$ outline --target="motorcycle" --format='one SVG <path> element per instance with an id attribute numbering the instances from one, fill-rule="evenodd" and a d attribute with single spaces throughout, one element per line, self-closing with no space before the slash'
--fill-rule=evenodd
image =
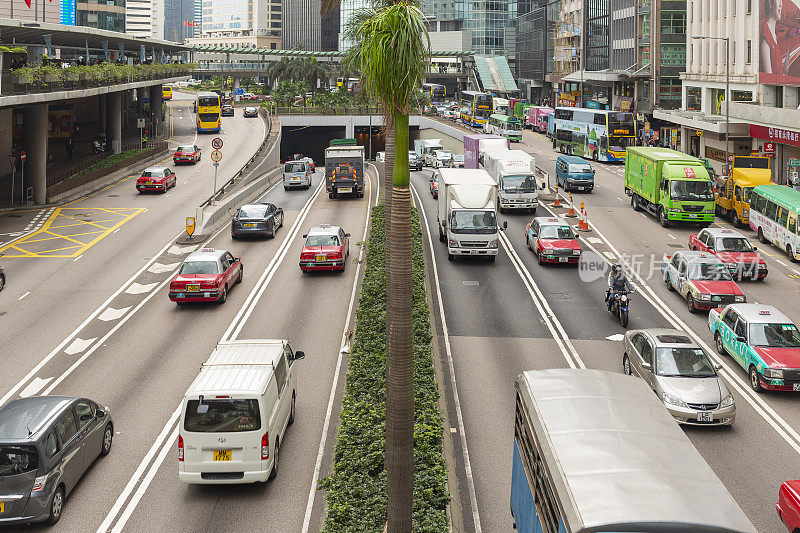
<path id="1" fill-rule="evenodd" d="M 606 293 L 606 301 L 607 303 L 609 298 L 613 298 L 610 309 L 610 311 L 615 317 L 619 318 L 620 322 L 623 327 L 627 327 L 629 315 L 628 309 L 630 302 L 630 294 L 636 291 L 632 290 L 630 291 L 622 290 L 613 292 L 613 295 L 609 289 Z"/>
<path id="2" fill-rule="evenodd" d="M 95 138 L 92 142 L 92 150 L 93 154 L 95 154 L 107 151 L 107 143 L 105 138 Z"/>

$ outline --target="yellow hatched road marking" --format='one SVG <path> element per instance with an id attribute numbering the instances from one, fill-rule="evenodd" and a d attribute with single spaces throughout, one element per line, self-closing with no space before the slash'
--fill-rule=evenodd
<path id="1" fill-rule="evenodd" d="M 76 257 L 119 228 L 134 217 L 146 210 L 146 208 L 80 208 L 62 207 L 55 209 L 40 229 L 13 243 L 0 248 L 0 254 L 8 258 L 21 257 L 59 257 L 63 258 Z M 83 220 L 76 218 L 80 213 L 87 217 L 96 214 L 101 214 L 105 217 L 100 221 Z M 74 227 L 77 233 L 61 234 L 54 230 Z M 91 240 L 84 242 L 77 237 L 92 236 Z M 39 246 L 46 242 L 45 246 L 57 246 L 53 248 L 40 249 Z M 108 218 L 108 215 L 116 215 L 118 218 Z M 91 231 L 80 231 L 82 229 Z"/>

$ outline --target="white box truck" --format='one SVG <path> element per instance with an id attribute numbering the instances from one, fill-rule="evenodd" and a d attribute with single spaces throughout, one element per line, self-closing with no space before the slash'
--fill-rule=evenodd
<path id="1" fill-rule="evenodd" d="M 464 169 L 442 168 L 435 171 L 439 185 L 437 218 L 440 240 L 447 245 L 448 260 L 453 261 L 457 255 L 485 256 L 493 263 L 497 255 L 499 244 L 497 213 L 497 197 L 498 186 L 484 169 Z M 507 226 L 505 222 L 502 230 Z"/>
<path id="2" fill-rule="evenodd" d="M 507 150 L 503 149 L 484 152 L 484 163 L 489 174 L 499 187 L 499 210 L 502 214 L 507 210 L 518 210 L 523 209 L 532 211 L 534 215 L 538 204 L 538 184 L 534 173 L 535 165 L 535 159 L 529 154 L 521 150 Z"/>
<path id="3" fill-rule="evenodd" d="M 178 443 L 178 476 L 181 481 L 193 484 L 229 484 L 262 482 L 275 477 L 278 471 L 279 449 L 287 427 L 294 422 L 297 380 L 294 362 L 305 357 L 303 352 L 293 352 L 286 340 L 258 340 L 223 341 L 215 349 L 185 394 L 180 417 Z"/>
<path id="4" fill-rule="evenodd" d="M 435 152 L 438 150 L 444 150 L 440 139 L 424 139 L 420 140 L 414 140 L 415 153 L 423 160 L 423 165 L 431 167 L 435 166 L 436 159 Z"/>
<path id="5" fill-rule="evenodd" d="M 486 168 L 484 157 L 485 153 L 489 151 L 504 150 L 509 150 L 510 145 L 508 139 L 500 137 L 501 138 L 483 138 L 478 141 L 478 168 Z"/>

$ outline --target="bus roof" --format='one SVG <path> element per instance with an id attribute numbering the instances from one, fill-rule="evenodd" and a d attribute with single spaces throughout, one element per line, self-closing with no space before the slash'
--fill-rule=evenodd
<path id="1" fill-rule="evenodd" d="M 512 120 L 510 119 L 520 120 L 520 117 L 514 115 L 496 114 L 492 114 L 490 118 L 493 118 L 498 120 L 507 121 Z"/>
<path id="2" fill-rule="evenodd" d="M 757 193 L 768 199 L 796 209 L 800 209 L 800 191 L 795 190 L 794 188 L 783 185 L 771 184 L 756 186 L 753 192 Z"/>
<path id="3" fill-rule="evenodd" d="M 524 372 L 517 377 L 516 387 L 529 414 L 545 465 L 559 498 L 563 518 L 569 532 L 598 531 L 626 531 L 671 532 L 681 530 L 697 532 L 755 532 L 754 528 L 725 487 L 643 380 L 619 373 L 596 370 L 550 369 Z"/>
<path id="4" fill-rule="evenodd" d="M 491 96 L 487 93 L 478 91 L 461 91 L 461 95 L 463 96 L 465 95 L 469 96 L 480 95 Z"/>
<path id="5" fill-rule="evenodd" d="M 197 95 L 198 98 L 205 97 L 212 97 L 219 98 L 219 94 L 218 94 L 214 92 L 198 92 Z"/>

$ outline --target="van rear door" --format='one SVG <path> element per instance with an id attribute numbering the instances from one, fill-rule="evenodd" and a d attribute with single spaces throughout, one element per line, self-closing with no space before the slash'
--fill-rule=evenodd
<path id="1" fill-rule="evenodd" d="M 259 398 L 253 397 L 233 398 L 229 396 L 219 396 L 211 398 L 185 400 L 182 435 L 184 440 L 184 471 L 189 472 L 197 472 L 214 474 L 262 471 L 261 450 L 262 437 L 267 431 L 267 420 L 263 419 Z"/>

